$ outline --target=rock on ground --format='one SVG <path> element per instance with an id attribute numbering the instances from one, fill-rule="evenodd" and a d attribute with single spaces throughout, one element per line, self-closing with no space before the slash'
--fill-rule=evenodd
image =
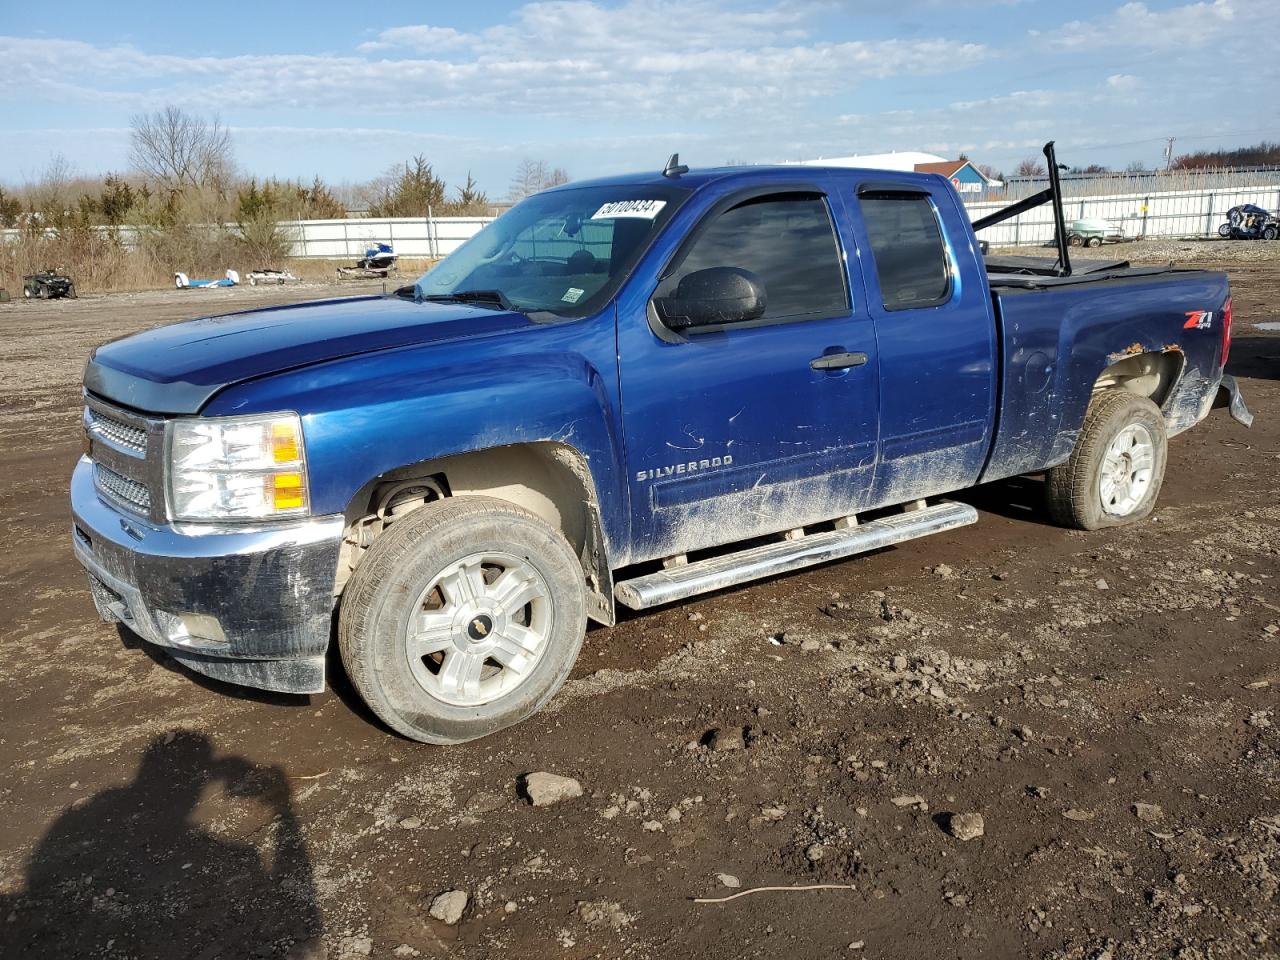
<path id="1" fill-rule="evenodd" d="M 1140 802 L 1135 802 L 1132 806 L 1132 811 L 1137 818 L 1145 822 L 1157 822 L 1163 818 L 1163 810 L 1159 805 Z"/>
<path id="2" fill-rule="evenodd" d="M 527 775 L 524 780 L 524 790 L 533 806 L 546 806 L 583 795 L 582 785 L 575 779 L 544 772 L 536 772 Z"/>
<path id="3" fill-rule="evenodd" d="M 593 928 L 604 928 L 619 929 L 631 923 L 635 918 L 626 913 L 618 902 L 603 900 L 599 901 L 580 901 L 577 905 L 578 918 L 587 926 Z"/>
<path id="4" fill-rule="evenodd" d="M 456 925 L 461 919 L 466 909 L 469 899 L 467 892 L 459 890 L 452 890 L 439 895 L 432 901 L 429 912 L 432 917 L 448 925 Z"/>
<path id="5" fill-rule="evenodd" d="M 985 823 L 982 815 L 977 812 L 951 813 L 946 822 L 946 830 L 952 836 L 961 841 L 968 841 L 983 836 L 985 831 Z"/>
<path id="6" fill-rule="evenodd" d="M 726 728 L 717 728 L 710 732 L 707 738 L 707 743 L 711 750 L 717 752 L 723 752 L 741 750 L 745 748 L 745 741 L 743 727 L 728 727 Z"/>

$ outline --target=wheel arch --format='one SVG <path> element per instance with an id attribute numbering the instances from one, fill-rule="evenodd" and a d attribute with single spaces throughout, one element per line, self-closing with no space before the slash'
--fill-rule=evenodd
<path id="1" fill-rule="evenodd" d="M 1120 389 L 1150 399 L 1167 414 L 1166 407 L 1185 368 L 1185 354 L 1174 345 L 1162 350 L 1130 353 L 1118 358 L 1113 357 L 1108 365 L 1100 372 L 1093 385 L 1092 394 L 1111 389 Z"/>
<path id="2" fill-rule="evenodd" d="M 610 558 L 595 484 L 585 455 L 570 445 L 548 440 L 493 447 L 419 461 L 387 471 L 366 482 L 353 496 L 345 512 L 346 528 L 334 592 L 339 595 L 368 548 L 394 520 L 426 503 L 441 498 L 485 496 L 506 501 L 529 511 L 562 533 L 579 556 L 586 582 L 588 617 L 609 626 L 615 622 Z"/>

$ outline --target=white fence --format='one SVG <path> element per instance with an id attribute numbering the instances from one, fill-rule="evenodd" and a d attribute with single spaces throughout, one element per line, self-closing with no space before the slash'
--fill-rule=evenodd
<path id="1" fill-rule="evenodd" d="M 376 241 L 392 243 L 397 256 L 412 258 L 436 258 L 448 255 L 493 219 L 483 217 L 344 219 L 282 222 L 279 228 L 292 245 L 291 256 L 318 259 L 352 260 L 362 256 L 369 244 Z M 114 233 L 127 248 L 137 246 L 140 230 L 136 226 L 94 228 L 104 233 Z M 17 242 L 27 231 L 15 228 L 0 230 L 0 242 Z"/>
<path id="2" fill-rule="evenodd" d="M 448 255 L 490 222 L 492 218 L 474 217 L 343 219 L 288 222 L 280 224 L 286 236 L 292 239 L 294 256 L 308 258 L 349 259 L 361 256 L 369 243 L 376 241 L 390 243 L 399 257 L 432 258 Z"/>
<path id="3" fill-rule="evenodd" d="M 1215 236 L 1230 207 L 1250 203 L 1274 211 L 1280 208 L 1280 186 L 1273 186 L 1121 194 L 1108 196 L 1068 198 L 1063 202 L 1067 224 L 1076 219 L 1094 218 L 1106 220 L 1122 227 L 1127 237 L 1192 237 Z M 1052 207 L 1044 205 L 983 231 L 979 237 L 995 246 L 1043 244 L 1052 241 L 1054 230 Z M 1007 201 L 983 201 L 965 204 L 970 220 L 976 220 L 1000 209 Z"/>

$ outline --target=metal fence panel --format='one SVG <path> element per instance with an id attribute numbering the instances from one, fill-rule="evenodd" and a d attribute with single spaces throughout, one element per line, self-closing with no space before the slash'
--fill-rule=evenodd
<path id="1" fill-rule="evenodd" d="M 1067 198 L 1063 204 L 1068 224 L 1075 219 L 1104 219 L 1121 226 L 1127 237 L 1196 237 L 1215 236 L 1230 207 L 1250 203 L 1273 210 L 1280 209 L 1280 186 L 1254 186 L 1206 190 L 1135 193 L 1106 196 Z M 1054 226 L 1051 207 L 1042 206 L 982 231 L 981 238 L 995 245 L 1034 245 L 1052 242 Z M 964 204 L 972 221 L 1002 208 L 1004 201 L 981 201 Z"/>

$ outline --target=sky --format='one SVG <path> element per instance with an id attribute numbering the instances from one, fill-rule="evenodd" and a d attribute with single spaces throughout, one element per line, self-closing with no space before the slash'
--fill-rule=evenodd
<path id="1" fill-rule="evenodd" d="M 130 117 L 171 103 L 203 116 L 217 113 L 232 130 L 239 167 L 253 175 L 362 181 L 415 154 L 424 154 L 452 185 L 471 172 L 493 198 L 504 196 L 517 163 L 527 157 L 565 168 L 574 179 L 659 167 L 672 151 L 692 166 L 781 161 L 906 149 L 970 158 L 1008 172 L 1051 137 L 1068 164 L 1160 163 L 1166 137 L 1176 137 L 1175 153 L 1280 138 L 1280 60 L 1270 52 L 1280 28 L 1280 0 L 1153 0 L 1130 3 L 1046 0 L 545 0 L 541 2 L 221 2 L 213 4 L 60 1 L 48 17 L 15 0 L 0 1 L 0 183 L 33 179 L 60 153 L 82 175 L 127 169 Z"/>

